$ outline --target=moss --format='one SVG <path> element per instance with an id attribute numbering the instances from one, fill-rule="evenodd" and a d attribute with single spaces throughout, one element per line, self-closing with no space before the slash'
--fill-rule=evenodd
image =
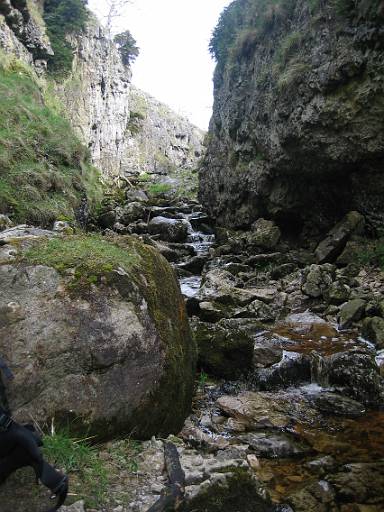
<path id="1" fill-rule="evenodd" d="M 255 478 L 245 469 L 238 468 L 231 470 L 231 475 L 228 475 L 224 482 L 218 482 L 208 488 L 197 496 L 186 503 L 182 508 L 182 512 L 221 512 L 225 510 L 227 512 L 270 512 L 274 509 L 270 503 L 264 500 L 261 496 L 261 490 Z"/>
<path id="2" fill-rule="evenodd" d="M 194 386 L 194 381 L 197 353 L 195 344 L 192 338 L 184 302 L 174 270 L 165 259 L 153 248 L 138 242 L 133 242 L 131 237 L 121 237 L 117 243 L 123 247 L 127 244 L 134 244 L 135 250 L 141 259 L 136 264 L 137 271 L 135 281 L 148 304 L 148 308 L 156 326 L 165 354 L 167 365 L 157 389 L 140 408 L 140 412 L 134 414 L 135 421 L 141 425 L 140 438 L 144 439 L 152 436 L 154 432 L 161 436 L 166 436 L 170 433 L 178 434 L 190 410 Z M 145 275 L 145 280 L 137 278 L 141 275 Z M 169 397 L 165 402 L 163 396 Z M 156 416 L 152 413 L 156 409 Z M 166 402 L 168 407 L 163 406 Z M 172 408 L 168 406 L 174 404 Z"/>
<path id="3" fill-rule="evenodd" d="M 22 256 L 24 263 L 32 265 L 43 265 L 55 268 L 60 274 L 67 275 L 69 270 L 74 270 L 73 276 L 68 286 L 72 293 L 83 293 L 89 290 L 91 284 L 100 284 L 112 271 L 121 267 L 128 272 L 137 258 L 133 252 L 122 249 L 113 243 L 98 235 L 79 235 L 40 241 L 27 250 Z"/>

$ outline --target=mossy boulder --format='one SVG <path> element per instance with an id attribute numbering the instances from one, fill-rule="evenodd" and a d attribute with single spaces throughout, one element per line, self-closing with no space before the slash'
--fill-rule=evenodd
<path id="1" fill-rule="evenodd" d="M 194 336 L 198 349 L 198 364 L 203 370 L 216 377 L 228 379 L 235 379 L 252 369 L 253 363 L 254 333 L 245 328 L 240 320 L 232 320 L 230 324 L 221 321 L 215 324 L 206 323 L 197 321 L 193 322 L 192 327 Z"/>
<path id="2" fill-rule="evenodd" d="M 6 384 L 7 400 L 16 419 L 25 421 L 34 418 L 43 426 L 53 419 L 56 424 L 65 423 L 73 430 L 103 438 L 127 434 L 141 438 L 178 432 L 189 410 L 193 391 L 195 352 L 183 301 L 174 272 L 165 259 L 154 249 L 131 237 L 121 237 L 107 240 L 97 236 L 74 236 L 40 241 L 23 253 L 17 265 L 0 266 L 0 286 L 3 291 L 0 300 L 0 352 L 14 372 L 16 379 Z"/>

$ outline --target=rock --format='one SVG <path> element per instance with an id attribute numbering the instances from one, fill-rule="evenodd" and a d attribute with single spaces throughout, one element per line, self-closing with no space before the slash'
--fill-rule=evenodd
<path id="1" fill-rule="evenodd" d="M 294 386 L 308 382 L 311 380 L 311 373 L 309 357 L 305 355 L 287 352 L 279 362 L 267 368 L 255 369 L 250 380 L 252 388 L 258 390 L 267 391 Z"/>
<path id="2" fill-rule="evenodd" d="M 253 432 L 238 436 L 241 441 L 247 443 L 251 449 L 255 452 L 257 456 L 264 458 L 291 458 L 297 456 L 301 456 L 311 451 L 310 447 L 293 436 L 285 433 L 273 432 Z"/>
<path id="3" fill-rule="evenodd" d="M 364 319 L 362 329 L 362 336 L 374 343 L 377 349 L 384 349 L 384 319 L 379 317 L 368 318 Z"/>
<path id="4" fill-rule="evenodd" d="M 227 306 L 219 303 L 207 302 L 199 302 L 199 309 L 196 313 L 203 322 L 211 322 L 215 323 L 222 319 L 231 317 L 232 313 L 231 309 Z"/>
<path id="5" fill-rule="evenodd" d="M 1 265 L 14 262 L 17 256 L 18 252 L 17 248 L 10 244 L 8 244 L 4 246 L 0 246 L 0 265 Z"/>
<path id="6" fill-rule="evenodd" d="M 162 240 L 173 242 L 182 242 L 186 241 L 188 234 L 188 223 L 183 220 L 168 219 L 164 217 L 159 216 L 154 218 L 150 221 L 148 225 L 148 229 L 151 234 L 159 234 Z"/>
<path id="7" fill-rule="evenodd" d="M 125 194 L 127 201 L 132 202 L 143 202 L 145 203 L 149 201 L 149 199 L 147 195 L 144 190 L 138 189 L 127 189 Z"/>
<path id="8" fill-rule="evenodd" d="M 339 499 L 343 502 L 351 503 L 355 502 L 367 504 L 383 503 L 384 475 L 384 461 L 378 461 L 370 463 L 353 463 L 343 466 L 341 471 L 327 476 L 327 479 L 334 488 Z"/>
<path id="9" fill-rule="evenodd" d="M 326 292 L 332 284 L 334 268 L 329 265 L 311 265 L 306 272 L 305 279 L 302 289 L 303 293 L 313 298 L 319 298 L 323 296 L 324 292 Z"/>
<path id="10" fill-rule="evenodd" d="M 140 219 L 145 219 L 147 210 L 145 206 L 142 202 L 130 202 L 118 209 L 118 213 L 117 218 L 119 222 L 125 225 L 128 225 Z"/>
<path id="11" fill-rule="evenodd" d="M 314 400 L 315 406 L 322 412 L 331 415 L 337 415 L 354 418 L 363 415 L 365 412 L 365 407 L 360 403 L 347 397 L 335 393 L 323 392 L 315 396 Z"/>
<path id="12" fill-rule="evenodd" d="M 290 424 L 291 420 L 279 403 L 273 401 L 273 395 L 268 393 L 244 392 L 237 396 L 223 396 L 218 399 L 216 403 L 220 409 L 231 417 L 244 424 L 248 428 L 255 428 L 259 429 L 268 428 L 284 429 Z"/>
<path id="13" fill-rule="evenodd" d="M 346 329 L 352 326 L 353 323 L 359 321 L 363 317 L 366 305 L 366 301 L 359 299 L 353 299 L 346 303 L 341 306 L 338 317 L 338 322 L 340 329 Z"/>
<path id="14" fill-rule="evenodd" d="M 43 229 L 26 225 L 18 225 L 0 232 L 0 245 L 9 244 L 13 242 L 21 242 L 25 240 L 32 240 L 43 237 L 51 238 L 58 235 L 58 233 L 53 231 Z"/>
<path id="15" fill-rule="evenodd" d="M 263 249 L 272 250 L 275 248 L 279 241 L 281 236 L 281 232 L 279 228 L 273 221 L 267 220 L 261 218 L 252 224 L 250 233 L 247 234 L 247 242 L 248 246 L 255 247 L 259 247 Z"/>
<path id="16" fill-rule="evenodd" d="M 230 471 L 213 474 L 209 481 L 205 482 L 196 489 L 189 491 L 189 496 L 183 508 L 187 512 L 199 511 L 200 512 L 216 512 L 241 510 L 241 512 L 273 512 L 273 507 L 264 490 L 256 478 L 251 474 L 249 470 L 244 468 L 243 470 Z"/>
<path id="17" fill-rule="evenodd" d="M 109 229 L 113 227 L 116 222 L 117 218 L 116 211 L 112 210 L 111 210 L 101 214 L 98 219 L 98 222 L 101 227 L 105 229 Z"/>
<path id="18" fill-rule="evenodd" d="M 342 304 L 349 299 L 351 294 L 351 290 L 349 286 L 339 281 L 334 281 L 330 286 L 324 294 L 324 298 L 331 304 L 337 305 Z"/>
<path id="19" fill-rule="evenodd" d="M 60 509 L 64 512 L 85 512 L 84 503 L 84 501 L 79 501 L 69 506 L 64 506 Z"/>
<path id="20" fill-rule="evenodd" d="M 338 334 L 336 329 L 319 316 L 309 311 L 305 311 L 307 312 L 288 315 L 285 320 L 278 325 L 278 330 L 284 330 L 287 328 L 294 334 L 308 335 L 315 338 L 318 338 L 323 336 L 328 337 L 333 337 Z"/>
<path id="21" fill-rule="evenodd" d="M 248 305 L 244 308 L 238 309 L 234 311 L 233 316 L 235 318 L 254 318 L 262 322 L 269 322 L 275 320 L 275 315 L 271 307 L 264 303 L 259 300 L 255 300 Z"/>
<path id="22" fill-rule="evenodd" d="M 288 501 L 293 508 L 295 512 L 337 512 L 338 508 L 335 503 L 336 493 L 332 486 L 325 480 L 320 480 L 320 481 L 309 484 L 302 489 L 289 496 Z"/>
<path id="23" fill-rule="evenodd" d="M 364 227 L 365 219 L 358 211 L 351 211 L 329 232 L 327 236 L 317 247 L 315 253 L 318 263 L 327 263 L 334 262 L 336 259 L 342 252 L 347 242 L 352 234 L 361 232 L 362 228 Z"/>
<path id="24" fill-rule="evenodd" d="M 375 353 L 358 349 L 354 349 L 346 352 L 341 352 L 328 356 L 320 357 L 316 365 L 317 368 L 312 367 L 312 374 L 314 381 L 326 387 L 334 387 L 342 393 L 363 404 L 370 405 L 377 405 L 383 403 L 384 398 L 384 394 L 383 380 L 380 376 L 379 369 L 375 360 Z"/>
<path id="25" fill-rule="evenodd" d="M 216 451 L 224 449 L 229 446 L 229 440 L 222 436 L 218 435 L 211 435 L 205 432 L 201 429 L 197 427 L 192 424 L 187 421 L 179 435 L 183 440 L 192 446 L 196 447 L 200 447 L 204 449 L 208 449 L 212 451 Z"/>
<path id="26" fill-rule="evenodd" d="M 282 359 L 283 355 L 283 350 L 282 345 L 281 338 L 277 336 L 267 336 L 265 332 L 263 332 L 258 334 L 255 338 L 253 358 L 254 367 L 259 368 L 268 367 L 278 362 Z"/>
<path id="27" fill-rule="evenodd" d="M 178 268 L 185 270 L 194 274 L 200 274 L 202 271 L 204 266 L 208 259 L 208 257 L 204 255 L 196 255 L 198 256 L 194 256 L 185 262 L 180 264 L 179 264 Z"/>
<path id="28" fill-rule="evenodd" d="M 54 231 L 68 235 L 70 235 L 74 233 L 74 231 L 73 229 L 68 222 L 64 221 L 56 221 L 53 226 L 53 231 Z"/>
<path id="29" fill-rule="evenodd" d="M 252 367 L 254 341 L 252 336 L 244 329 L 239 325 L 233 325 L 229 328 L 220 322 L 216 324 L 210 324 L 194 321 L 192 325 L 193 334 L 198 348 L 198 363 L 201 368 L 208 373 L 217 377 L 229 379 L 235 379 L 248 372 Z"/>
<path id="30" fill-rule="evenodd" d="M 0 214 L 0 231 L 3 231 L 13 226 L 13 222 L 11 221 L 9 217 L 3 214 Z"/>
<path id="31" fill-rule="evenodd" d="M 94 284 L 93 272 L 98 271 L 91 267 L 90 283 L 86 282 L 88 267 L 83 263 L 81 276 L 73 272 L 62 270 L 61 274 L 50 266 L 24 264 L 23 268 L 7 265 L 0 267 L 0 352 L 14 372 L 16 379 L 6 384 L 6 394 L 15 419 L 29 422 L 32 417 L 41 424 L 49 423 L 53 417 L 56 425 L 69 423 L 83 435 L 95 435 L 101 439 L 128 432 L 136 432 L 136 436 L 144 438 L 156 434 L 178 432 L 190 407 L 194 382 L 195 349 L 191 338 L 183 300 L 172 268 L 155 250 L 129 237 L 118 241 L 124 248 L 117 247 L 113 242 L 99 241 L 105 258 L 121 256 L 121 267 L 116 268 L 115 259 L 100 265 L 101 281 Z M 84 239 L 62 239 L 64 254 L 68 255 L 67 243 L 79 255 L 84 249 Z M 38 254 L 43 260 L 49 256 L 49 242 L 44 242 L 39 248 Z M 129 267 L 126 258 L 127 252 L 133 256 Z"/>

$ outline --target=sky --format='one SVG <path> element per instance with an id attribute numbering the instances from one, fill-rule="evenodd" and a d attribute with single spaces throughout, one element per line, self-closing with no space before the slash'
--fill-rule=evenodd
<path id="1" fill-rule="evenodd" d="M 207 131 L 213 103 L 213 87 L 212 80 L 214 68 L 214 62 L 209 55 L 208 46 L 211 34 L 221 12 L 232 0 L 131 0 L 131 2 L 123 7 L 121 16 L 114 18 L 113 29 L 115 33 L 129 29 L 136 40 L 141 52 L 133 66 L 133 84 L 170 106 L 177 112 L 186 116 L 196 125 Z M 106 14 L 107 0 L 89 0 L 89 6 L 103 22 L 102 16 Z"/>

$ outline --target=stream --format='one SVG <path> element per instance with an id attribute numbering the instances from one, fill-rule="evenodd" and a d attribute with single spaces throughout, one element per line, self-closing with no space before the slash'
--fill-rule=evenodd
<path id="1" fill-rule="evenodd" d="M 246 458 L 256 476 L 263 484 L 279 510 L 294 511 L 315 511 L 370 512 L 384 510 L 384 491 L 382 487 L 384 471 L 384 411 L 370 400 L 369 394 L 376 378 L 368 367 L 375 355 L 377 365 L 383 364 L 383 352 L 376 352 L 374 345 L 361 337 L 357 330 L 340 330 L 336 325 L 307 310 L 297 312 L 265 329 L 256 329 L 253 336 L 255 344 L 254 360 L 276 354 L 267 364 L 255 364 L 252 371 L 233 381 L 219 379 L 211 380 L 201 366 L 201 376 L 191 415 L 182 434 L 183 439 L 198 450 L 220 453 L 224 451 L 231 451 Z M 216 237 L 193 227 L 189 233 L 187 243 L 192 246 L 196 256 L 211 260 Z M 188 273 L 181 271 L 179 280 L 182 292 L 188 302 L 199 300 L 202 283 L 202 272 Z M 200 211 L 182 214 L 189 223 L 203 215 Z M 185 261 L 174 264 L 178 271 Z M 344 389 L 343 378 L 347 383 Z"/>

